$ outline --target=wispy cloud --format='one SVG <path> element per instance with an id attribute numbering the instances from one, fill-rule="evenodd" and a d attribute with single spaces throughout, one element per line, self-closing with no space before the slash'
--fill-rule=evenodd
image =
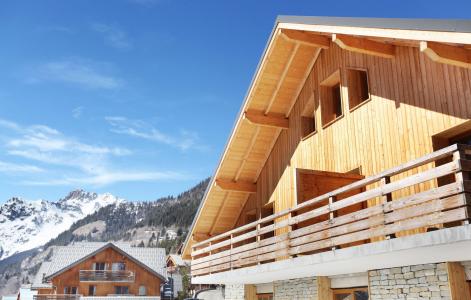
<path id="1" fill-rule="evenodd" d="M 67 177 L 58 179 L 36 180 L 23 181 L 22 183 L 28 185 L 46 186 L 55 185 L 64 185 L 68 186 L 79 185 L 86 185 L 103 186 L 116 183 L 127 182 L 134 182 L 170 180 L 184 180 L 189 176 L 176 172 L 157 172 L 135 171 L 127 171 L 125 172 L 103 172 L 100 174 L 95 176 L 77 177 Z"/>
<path id="2" fill-rule="evenodd" d="M 133 120 L 120 116 L 109 116 L 104 119 L 111 125 L 111 131 L 118 134 L 122 134 L 164 144 L 175 147 L 183 151 L 187 150 L 191 148 L 199 150 L 204 150 L 208 147 L 199 144 L 199 138 L 197 133 L 195 132 L 184 130 L 180 130 L 177 135 L 170 135 L 165 133 L 154 127 L 150 124 L 141 120 Z"/>
<path id="3" fill-rule="evenodd" d="M 23 173 L 28 173 L 32 176 L 20 182 L 26 185 L 68 185 L 72 186 L 85 185 L 102 186 L 122 182 L 173 180 L 181 180 L 187 178 L 185 174 L 173 171 L 139 170 L 131 168 L 120 168 L 113 162 L 115 158 L 134 154 L 128 148 L 114 147 L 84 143 L 72 137 L 67 136 L 58 130 L 45 125 L 37 125 L 23 126 L 7 120 L 0 119 L 0 128 L 8 134 L 0 134 L 3 150 L 9 155 L 36 162 L 45 168 L 26 164 L 16 164 L 5 161 L 0 161 L 0 172 Z M 37 177 L 32 175 L 41 172 L 41 176 Z"/>
<path id="4" fill-rule="evenodd" d="M 62 82 L 79 86 L 90 89 L 101 89 L 112 90 L 120 88 L 123 84 L 123 80 L 113 75 L 109 74 L 110 65 L 106 63 L 99 63 L 83 59 L 74 58 L 68 59 L 47 62 L 40 64 L 29 71 L 29 75 L 26 80 L 31 83 L 46 82 Z"/>
<path id="5" fill-rule="evenodd" d="M 79 119 L 82 115 L 84 108 L 81 106 L 79 106 L 75 108 L 72 111 L 72 117 L 76 119 Z"/>
<path id="6" fill-rule="evenodd" d="M 0 162 L 0 172 L 5 173 L 14 173 L 11 175 L 16 175 L 16 173 L 36 173 L 43 172 L 44 170 L 38 167 L 33 165 L 21 164 L 12 163 L 1 161 Z"/>
<path id="7" fill-rule="evenodd" d="M 126 33 L 115 25 L 112 25 L 100 23 L 93 23 L 91 26 L 92 30 L 102 35 L 106 44 L 110 46 L 115 48 L 124 50 L 132 48 L 132 45 Z"/>

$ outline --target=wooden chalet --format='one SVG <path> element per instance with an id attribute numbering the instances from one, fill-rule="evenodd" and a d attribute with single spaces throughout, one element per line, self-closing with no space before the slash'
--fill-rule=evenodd
<path id="1" fill-rule="evenodd" d="M 140 299 L 159 300 L 161 284 L 166 282 L 166 275 L 165 250 L 160 248 L 150 248 L 132 247 L 127 243 L 90 243 L 80 242 L 72 245 L 54 248 L 50 259 L 42 263 L 31 288 L 38 291 L 35 300 L 80 300 L 113 299 L 117 298 L 127 300 Z"/>
<path id="2" fill-rule="evenodd" d="M 471 21 L 459 20 L 376 19 L 284 16 L 277 20 L 225 149 L 193 223 L 183 250 L 183 258 L 191 260 L 192 283 L 224 284 L 227 299 L 471 299 L 469 284 L 471 253 L 470 197 L 471 145 Z"/>

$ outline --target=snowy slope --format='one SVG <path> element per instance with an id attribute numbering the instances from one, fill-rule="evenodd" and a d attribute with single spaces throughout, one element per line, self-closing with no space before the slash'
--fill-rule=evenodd
<path id="1" fill-rule="evenodd" d="M 30 201 L 25 201 L 19 198 L 13 198 L 9 200 L 0 207 L 0 260 L 4 259 L 16 253 L 35 248 L 44 244 L 61 233 L 66 230 L 76 221 L 96 211 L 100 208 L 108 205 L 125 201 L 110 194 L 99 194 L 86 192 L 82 190 L 75 190 L 70 193 L 64 198 L 54 202 L 44 200 Z"/>

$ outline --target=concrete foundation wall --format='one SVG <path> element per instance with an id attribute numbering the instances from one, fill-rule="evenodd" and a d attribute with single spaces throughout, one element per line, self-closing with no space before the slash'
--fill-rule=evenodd
<path id="1" fill-rule="evenodd" d="M 401 267 L 377 270 L 369 271 L 370 300 L 397 299 L 444 300 L 450 300 L 451 298 L 448 280 L 448 273 L 446 263 L 439 263 L 437 264 L 429 264 Z"/>
<path id="2" fill-rule="evenodd" d="M 310 278 L 294 279 L 274 282 L 274 300 L 317 300 L 317 282 L 316 278 L 312 277 Z"/>
<path id="3" fill-rule="evenodd" d="M 245 298 L 245 288 L 243 284 L 230 284 L 225 286 L 224 295 L 224 299 L 227 300 L 244 300 Z"/>

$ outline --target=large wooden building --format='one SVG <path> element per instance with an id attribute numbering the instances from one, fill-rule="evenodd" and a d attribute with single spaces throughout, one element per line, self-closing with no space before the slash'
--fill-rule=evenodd
<path id="1" fill-rule="evenodd" d="M 471 163 L 469 159 L 471 138 L 471 21 L 333 18 L 321 17 L 279 17 L 271 35 L 221 159 L 196 216 L 183 251 L 184 258 L 192 258 L 192 279 L 194 283 L 222 284 L 226 286 L 226 299 L 394 299 L 471 299 L 466 275 L 471 257 L 471 233 L 469 201 Z"/>
<path id="2" fill-rule="evenodd" d="M 126 300 L 138 299 L 159 300 L 161 286 L 166 280 L 165 250 L 161 248 L 149 248 L 133 247 L 127 243 L 92 243 L 82 242 L 56 248 L 52 250 L 52 256 L 42 264 L 32 285 L 33 289 L 38 291 L 35 300 L 77 299 L 81 298 L 91 300 L 97 297 L 106 297 L 98 299 L 112 299 L 126 296 Z"/>

